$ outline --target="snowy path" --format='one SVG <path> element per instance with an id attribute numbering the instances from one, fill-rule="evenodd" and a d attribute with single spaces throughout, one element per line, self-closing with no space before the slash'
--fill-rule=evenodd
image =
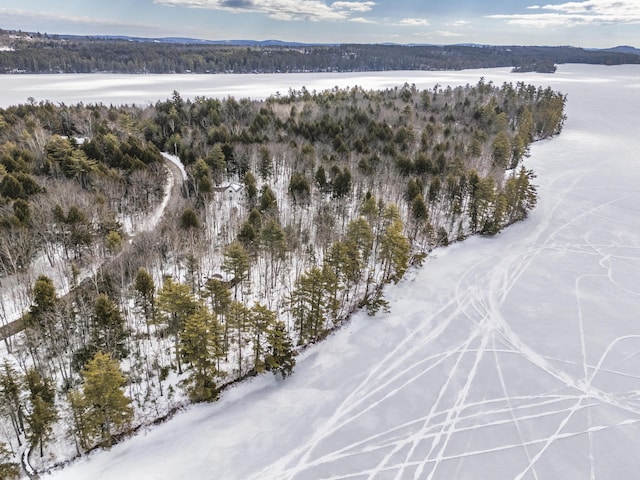
<path id="1" fill-rule="evenodd" d="M 31 297 L 29 291 L 39 275 L 46 275 L 53 280 L 59 296 L 67 294 L 71 288 L 70 279 L 71 275 L 69 262 L 65 261 L 61 251 L 59 255 L 55 256 L 52 266 L 44 253 L 35 259 L 30 269 L 26 272 L 2 278 L 0 284 L 0 325 L 15 321 L 23 315 L 31 307 Z M 162 152 L 162 156 L 166 160 L 167 176 L 162 201 L 152 211 L 138 216 L 134 219 L 130 217 L 119 219 L 131 240 L 138 234 L 151 231 L 156 228 L 166 211 L 167 207 L 179 197 L 182 183 L 187 177 L 185 169 L 179 158 L 173 155 Z M 98 270 L 98 263 L 83 267 L 77 280 L 82 280 L 91 276 Z"/>
<path id="2" fill-rule="evenodd" d="M 152 428 L 106 452 L 98 452 L 53 476 L 62 479 L 161 479 L 184 478 L 265 479 L 514 479 L 635 479 L 640 468 L 640 318 L 640 147 L 636 133 L 640 132 L 640 67 L 563 66 L 555 76 L 513 76 L 497 72 L 486 80 L 547 82 L 569 94 L 568 121 L 561 137 L 535 145 L 528 165 L 538 173 L 540 202 L 532 217 L 492 239 L 473 238 L 433 254 L 421 269 L 387 291 L 393 313 L 372 318 L 358 314 L 347 327 L 301 357 L 295 376 L 281 383 L 270 377 L 257 378 L 226 392 L 217 404 L 196 406 L 163 425 Z M 459 82 L 470 80 L 461 72 Z"/>

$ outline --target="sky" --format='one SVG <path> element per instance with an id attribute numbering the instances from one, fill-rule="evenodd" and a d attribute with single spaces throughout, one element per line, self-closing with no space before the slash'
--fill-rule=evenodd
<path id="1" fill-rule="evenodd" d="M 640 47 L 640 0 L 579 0 L 567 2 L 553 0 L 549 3 L 538 3 L 532 0 L 168 0 L 0 0 L 0 28 L 55 34 L 106 35 L 124 35 L 148 37 L 187 37 L 214 40 L 244 39 L 257 40 L 269 39 L 319 43 L 412 43 L 443 44 L 473 43 L 499 45 L 567 45 L 601 48 L 625 45 Z"/>

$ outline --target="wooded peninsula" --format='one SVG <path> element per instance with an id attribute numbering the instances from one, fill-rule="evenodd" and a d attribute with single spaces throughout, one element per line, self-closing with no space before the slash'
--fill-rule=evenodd
<path id="1" fill-rule="evenodd" d="M 5 360 L 0 369 L 0 478 L 14 478 L 21 450 L 40 471 L 97 447 L 105 446 L 191 402 L 215 401 L 225 385 L 268 371 L 284 378 L 293 373 L 296 353 L 338 328 L 359 308 L 373 315 L 387 308 L 383 285 L 400 281 L 411 264 L 420 264 L 432 249 L 477 234 L 490 236 L 526 217 L 536 204 L 535 173 L 521 165 L 532 142 L 558 134 L 564 124 L 564 94 L 524 83 L 496 85 L 481 79 L 475 85 L 420 90 L 408 84 L 377 92 L 355 88 L 320 91 L 294 90 L 262 100 L 197 98 L 184 100 L 177 90 L 170 99 L 146 106 L 67 105 L 36 101 L 0 110 L 0 313 Z M 291 70 L 295 67 L 275 62 L 281 56 L 244 48 L 232 54 L 271 61 L 271 69 Z M 340 46 L 327 49 L 346 61 L 367 62 L 360 53 L 386 47 L 363 47 L 350 56 Z M 126 53 L 118 60 L 151 69 L 153 62 Z M 187 172 L 184 183 L 176 167 L 166 162 L 167 153 L 179 157 Z M 83 66 L 87 71 L 120 68 L 97 59 Z M 405 68 L 403 56 L 384 54 L 388 68 Z M 315 53 L 287 53 L 292 58 L 316 59 Z M 211 67 L 192 58 L 191 71 Z M 40 71 L 40 60 L 33 55 L 30 68 Z M 233 62 L 215 68 L 236 71 Z M 67 50 L 77 60 L 79 51 L 74 47 Z M 184 57 L 164 54 L 173 63 Z"/>

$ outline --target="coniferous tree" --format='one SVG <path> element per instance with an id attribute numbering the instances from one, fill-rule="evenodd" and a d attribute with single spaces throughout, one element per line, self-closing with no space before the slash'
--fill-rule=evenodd
<path id="1" fill-rule="evenodd" d="M 134 286 L 136 298 L 136 304 L 142 311 L 147 327 L 147 331 L 154 315 L 155 305 L 155 284 L 153 278 L 145 268 L 140 267 L 137 272 L 134 282 Z"/>
<path id="2" fill-rule="evenodd" d="M 253 332 L 253 340 L 254 358 L 253 360 L 255 373 L 264 373 L 265 367 L 264 348 L 263 341 L 269 330 L 276 321 L 276 313 L 270 310 L 263 305 L 255 304 L 251 310 L 251 328 Z"/>
<path id="3" fill-rule="evenodd" d="M 215 315 L 211 314 L 204 306 L 201 306 L 186 318 L 180 338 L 180 354 L 185 362 L 190 365 L 190 375 L 186 381 L 187 391 L 191 400 L 198 402 L 216 400 L 218 394 L 216 380 L 218 373 L 216 366 L 216 360 L 219 356 L 221 351 L 221 330 Z"/>
<path id="4" fill-rule="evenodd" d="M 275 374 L 280 373 L 284 379 L 293 373 L 293 369 L 295 365 L 295 352 L 290 338 L 287 332 L 284 322 L 278 320 L 273 323 L 271 327 L 267 331 L 268 352 L 265 357 L 265 368 Z"/>
<path id="5" fill-rule="evenodd" d="M 259 203 L 259 211 L 264 214 L 271 217 L 276 218 L 278 215 L 278 205 L 276 196 L 272 189 L 268 185 L 264 185 L 261 190 L 260 198 Z"/>
<path id="6" fill-rule="evenodd" d="M 290 310 L 294 318 L 298 335 L 298 344 L 305 344 L 316 339 L 325 333 L 329 318 L 335 317 L 337 307 L 334 301 L 337 284 L 337 279 L 334 272 L 329 268 L 313 267 L 298 278 L 290 299 Z"/>
<path id="7" fill-rule="evenodd" d="M 105 295 L 101 293 L 96 300 L 94 305 L 92 342 L 96 351 L 101 351 L 109 354 L 114 358 L 122 358 L 126 356 L 126 337 L 125 322 L 117 306 Z"/>
<path id="8" fill-rule="evenodd" d="M 238 287 L 242 282 L 248 278 L 250 263 L 249 256 L 243 246 L 238 242 L 233 242 L 225 248 L 223 253 L 224 257 L 222 268 L 222 270 L 232 276 L 231 282 L 234 284 L 234 299 L 237 299 Z"/>
<path id="9" fill-rule="evenodd" d="M 380 241 L 380 257 L 383 263 L 383 281 L 386 282 L 392 281 L 396 283 L 402 278 L 409 265 L 410 246 L 409 241 L 403 233 L 403 224 L 396 206 L 392 204 L 385 209 L 385 216 L 387 220 L 387 225 Z"/>
<path id="10" fill-rule="evenodd" d="M 52 312 L 58 300 L 55 287 L 52 280 L 45 275 L 39 275 L 34 284 L 33 291 L 33 302 L 30 311 L 31 319 L 34 325 L 38 325 L 45 314 Z"/>
<path id="11" fill-rule="evenodd" d="M 17 372 L 9 363 L 5 358 L 0 374 L 0 398 L 3 400 L 0 403 L 0 411 L 9 417 L 19 445 L 22 445 L 21 434 L 25 432 L 24 423 L 24 406 L 22 396 L 22 380 Z"/>
<path id="12" fill-rule="evenodd" d="M 29 397 L 31 405 L 31 412 L 27 417 L 27 421 L 29 429 L 29 441 L 32 446 L 39 445 L 41 458 L 43 455 L 44 443 L 51 438 L 53 432 L 52 428 L 54 423 L 58 418 L 57 409 L 55 403 L 55 394 L 53 386 L 34 369 L 30 369 L 27 373 L 25 380 L 29 390 Z"/>
<path id="13" fill-rule="evenodd" d="M 121 432 L 127 428 L 133 416 L 133 411 L 131 407 L 131 400 L 125 395 L 123 387 L 127 383 L 117 361 L 107 354 L 99 352 L 87 364 L 82 374 L 83 380 L 83 386 L 82 391 L 87 408 L 87 414 L 91 433 L 95 438 L 99 438 L 100 442 L 108 446 L 112 444 L 114 434 Z"/>
<path id="14" fill-rule="evenodd" d="M 78 454 L 90 448 L 93 434 L 92 422 L 90 418 L 90 413 L 87 402 L 81 390 L 74 389 L 68 392 L 67 399 L 69 408 L 70 422 L 68 432 L 74 439 L 76 448 Z"/>
<path id="15" fill-rule="evenodd" d="M 229 340 L 234 343 L 237 349 L 238 359 L 238 376 L 243 376 L 244 357 L 245 347 L 248 342 L 246 336 L 249 331 L 251 324 L 251 310 L 241 303 L 234 300 L 230 306 L 229 312 L 227 316 L 227 321 L 229 325 Z"/>
<path id="16" fill-rule="evenodd" d="M 220 347 L 222 352 L 220 355 L 226 357 L 229 345 L 229 323 L 227 320 L 227 315 L 232 301 L 230 292 L 227 286 L 220 280 L 216 278 L 207 279 L 205 286 L 205 295 L 209 297 L 212 312 L 216 315 L 219 322 L 223 324 L 223 331 L 222 342 Z"/>
<path id="17" fill-rule="evenodd" d="M 13 461 L 13 457 L 12 453 L 9 449 L 5 443 L 0 442 L 0 480 L 14 480 L 20 478 L 20 465 L 16 462 Z"/>
<path id="18" fill-rule="evenodd" d="M 261 247 L 265 250 L 268 255 L 268 265 L 270 268 L 270 275 L 266 268 L 265 273 L 266 284 L 271 288 L 275 287 L 276 280 L 279 273 L 279 265 L 284 259 L 287 247 L 285 234 L 278 222 L 273 219 L 269 219 L 261 229 L 259 237 Z"/>
<path id="19" fill-rule="evenodd" d="M 176 358 L 178 373 L 182 373 L 182 366 L 179 351 L 179 336 L 183 328 L 185 320 L 196 310 L 197 304 L 188 285 L 175 282 L 170 278 L 165 279 L 162 289 L 159 292 L 156 299 L 156 303 L 159 315 L 156 320 L 165 325 L 164 331 L 174 339 Z"/>

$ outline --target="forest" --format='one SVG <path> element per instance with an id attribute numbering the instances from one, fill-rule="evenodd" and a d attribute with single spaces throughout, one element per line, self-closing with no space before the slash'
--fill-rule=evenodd
<path id="1" fill-rule="evenodd" d="M 0 45 L 4 44 L 6 51 L 0 51 L 0 73 L 201 73 L 268 73 L 346 71 L 425 70 L 456 70 L 473 68 L 514 67 L 523 71 L 540 69 L 547 73 L 554 64 L 575 63 L 615 65 L 640 63 L 640 55 L 616 50 L 592 50 L 570 47 L 494 46 L 450 45 L 445 46 L 425 45 L 360 45 L 356 44 L 334 45 L 221 45 L 165 42 L 159 41 L 136 41 L 90 37 L 60 37 L 53 35 L 0 31 Z"/>
<path id="2" fill-rule="evenodd" d="M 283 380 L 294 372 L 296 354 L 330 334 L 360 308 L 372 315 L 387 309 L 383 286 L 400 281 L 411 266 L 420 264 L 432 249 L 478 234 L 492 236 L 514 222 L 525 219 L 536 203 L 535 173 L 522 165 L 532 142 L 558 134 L 562 130 L 566 97 L 562 93 L 522 83 L 495 85 L 482 79 L 473 85 L 420 90 L 409 84 L 374 92 L 357 87 L 322 91 L 294 90 L 259 101 L 240 99 L 182 98 L 177 90 L 169 99 L 147 106 L 67 105 L 36 101 L 0 110 L 0 311 L 3 360 L 0 366 L 0 478 L 15 478 L 22 464 L 41 472 L 94 449 L 108 446 L 194 402 L 215 401 L 227 385 L 269 371 Z M 184 183 L 166 154 L 177 155 L 187 171 Z"/>

